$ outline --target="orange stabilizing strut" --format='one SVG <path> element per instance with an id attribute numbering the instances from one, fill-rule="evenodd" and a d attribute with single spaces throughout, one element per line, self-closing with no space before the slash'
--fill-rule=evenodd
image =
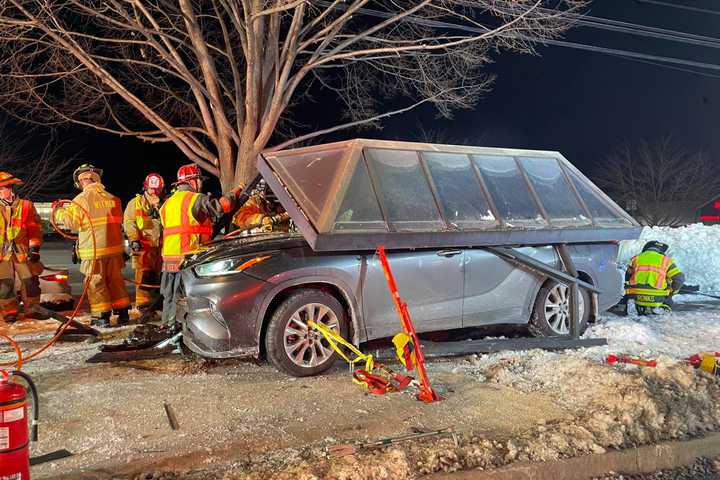
<path id="1" fill-rule="evenodd" d="M 418 399 L 428 403 L 441 400 L 441 397 L 432 389 L 426 372 L 422 348 L 408 310 L 406 305 L 401 299 L 392 273 L 385 252 L 384 246 L 378 246 L 377 253 L 381 262 L 392 298 L 399 315 L 403 329 L 412 339 L 415 346 L 415 354 L 418 374 L 420 381 L 420 391 L 417 396 Z"/>

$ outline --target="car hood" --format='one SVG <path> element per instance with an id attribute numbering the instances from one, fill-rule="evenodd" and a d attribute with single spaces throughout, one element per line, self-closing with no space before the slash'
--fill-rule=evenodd
<path id="1" fill-rule="evenodd" d="M 193 265 L 235 256 L 260 253 L 271 250 L 277 250 L 301 247 L 307 246 L 307 242 L 300 235 L 292 233 L 268 233 L 244 237 L 226 238 L 215 240 L 205 246 L 203 250 L 186 258 L 185 266 L 189 267 Z"/>

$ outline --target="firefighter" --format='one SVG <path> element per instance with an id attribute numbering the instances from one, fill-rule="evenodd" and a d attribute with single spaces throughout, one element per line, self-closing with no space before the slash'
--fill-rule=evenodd
<path id="1" fill-rule="evenodd" d="M 28 200 L 18 198 L 14 191 L 14 186 L 23 184 L 21 180 L 6 172 L 0 172 L 0 240 L 0 314 L 6 323 L 12 323 L 18 320 L 19 311 L 15 286 L 15 276 L 19 278 L 21 285 L 21 293 L 26 315 L 42 319 L 48 317 L 36 311 L 35 306 L 39 304 L 40 294 L 39 279 L 33 272 L 35 264 L 39 264 L 42 241 L 42 229 L 40 219 L 32 202 Z"/>
<path id="2" fill-rule="evenodd" d="M 143 185 L 143 193 L 136 195 L 134 199 L 129 202 L 125 209 L 123 226 L 132 252 L 132 265 L 135 273 L 136 291 L 136 308 L 145 314 L 149 307 L 154 304 L 159 292 L 158 288 L 150 288 L 149 285 L 159 285 L 162 263 L 160 250 L 162 235 L 162 228 L 159 209 L 164 189 L 164 179 L 158 173 L 150 173 L 145 179 Z"/>
<path id="3" fill-rule="evenodd" d="M 257 187 L 253 191 L 248 199 L 233 217 L 232 222 L 236 229 L 241 230 L 246 230 L 252 233 L 256 232 L 288 231 L 290 221 L 289 216 L 286 212 L 280 211 L 274 211 L 273 204 L 269 198 L 267 186 L 264 180 L 260 180 Z"/>
<path id="4" fill-rule="evenodd" d="M 175 297 L 180 281 L 179 269 L 185 255 L 197 250 L 201 244 L 211 239 L 214 226 L 222 221 L 223 217 L 236 209 L 241 188 L 237 188 L 219 199 L 213 199 L 208 195 L 201 193 L 204 177 L 196 164 L 189 164 L 180 167 L 177 174 L 176 190 L 169 196 L 160 209 L 161 220 L 163 228 L 162 253 L 162 273 L 160 293 L 163 297 L 162 321 L 166 325 L 173 325 L 176 320 L 176 308 Z"/>
<path id="5" fill-rule="evenodd" d="M 627 313 L 627 302 L 628 298 L 634 298 L 637 310 L 640 315 L 654 314 L 658 308 L 669 311 L 673 306 L 672 296 L 678 292 L 684 283 L 685 277 L 672 258 L 666 255 L 668 245 L 658 241 L 649 241 L 644 246 L 641 253 L 632 258 L 625 277 L 626 281 L 626 293 L 624 309 Z"/>
<path id="6" fill-rule="evenodd" d="M 130 300 L 126 289 L 122 271 L 125 263 L 122 230 L 123 212 L 119 198 L 107 192 L 101 182 L 102 170 L 90 164 L 83 164 L 74 171 L 73 178 L 76 187 L 82 191 L 69 206 L 57 210 L 56 219 L 69 229 L 79 234 L 77 253 L 80 259 L 80 270 L 86 277 L 91 314 L 91 325 L 102 327 L 109 327 L 112 313 L 118 314 L 117 323 L 121 325 L 129 323 L 129 313 Z M 57 209 L 59 204 L 55 201 L 52 208 Z"/>

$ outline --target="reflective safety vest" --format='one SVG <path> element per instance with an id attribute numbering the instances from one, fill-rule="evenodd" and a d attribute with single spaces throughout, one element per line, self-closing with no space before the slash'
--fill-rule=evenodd
<path id="1" fill-rule="evenodd" d="M 632 258 L 630 266 L 632 273 L 626 293 L 638 295 L 664 297 L 669 295 L 668 280 L 680 273 L 680 269 L 676 267 L 672 258 L 651 250 L 648 250 Z"/>
<path id="2" fill-rule="evenodd" d="M 154 207 L 152 207 L 143 195 L 136 195 L 134 199 L 129 202 L 124 213 L 124 228 L 129 241 L 140 241 L 144 249 L 159 247 L 161 238 L 161 227 L 160 220 L 151 216 Z"/>
<path id="3" fill-rule="evenodd" d="M 17 243 L 16 259 L 21 262 L 26 261 L 28 247 L 42 244 L 42 234 L 40 225 L 37 222 L 37 214 L 31 201 L 21 199 L 15 201 L 10 208 L 10 217 L 7 222 L 4 215 L 0 215 L 0 247 L 3 251 L 2 260 L 8 260 L 12 254 L 12 244 Z"/>
<path id="4" fill-rule="evenodd" d="M 163 270 L 168 271 L 177 271 L 180 264 L 186 255 L 197 250 L 201 244 L 210 240 L 213 230 L 213 225 L 209 220 L 202 224 L 196 220 L 192 213 L 192 209 L 201 194 L 193 192 L 178 190 L 171 195 L 162 206 L 160 210 L 163 229 L 163 242 L 162 246 Z"/>

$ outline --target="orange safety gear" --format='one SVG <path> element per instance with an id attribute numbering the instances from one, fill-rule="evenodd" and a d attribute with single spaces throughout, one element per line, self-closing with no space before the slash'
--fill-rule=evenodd
<path id="1" fill-rule="evenodd" d="M 197 179 L 204 180 L 206 177 L 203 176 L 199 167 L 195 164 L 189 164 L 181 166 L 178 170 L 177 175 L 177 181 L 173 184 L 176 185 L 186 183 L 192 180 Z"/>
<path id="2" fill-rule="evenodd" d="M 162 226 L 156 206 L 152 205 L 145 195 L 136 195 L 128 204 L 125 209 L 123 219 L 123 226 L 129 242 L 138 241 L 142 244 L 143 249 L 150 248 L 157 248 L 161 245 L 162 230 Z"/>
<path id="3" fill-rule="evenodd" d="M 265 203 L 262 197 L 258 195 L 252 195 L 245 203 L 235 214 L 232 222 L 238 229 L 245 230 L 262 226 L 263 218 L 268 215 L 267 209 L 265 207 Z"/>
<path id="4" fill-rule="evenodd" d="M 10 205 L 0 207 L 2 211 L 0 218 L 0 260 L 10 260 L 14 254 L 16 259 L 21 262 L 25 262 L 29 251 L 31 247 L 41 247 L 43 236 L 40 218 L 32 201 L 16 198 Z"/>
<path id="5" fill-rule="evenodd" d="M 97 317 L 104 313 L 108 314 L 113 310 L 120 310 L 130 306 L 130 299 L 126 289 L 122 271 L 125 263 L 122 255 L 113 255 L 100 258 L 96 260 L 82 260 L 79 270 L 85 275 L 88 286 L 87 296 L 92 316 Z"/>
<path id="6" fill-rule="evenodd" d="M 2 171 L 0 171 L 0 187 L 4 187 L 14 185 L 20 185 L 24 182 L 10 173 Z"/>
<path id="7" fill-rule="evenodd" d="M 80 194 L 76 196 L 69 206 L 56 211 L 56 220 L 79 235 L 77 252 L 80 260 L 89 260 L 114 255 L 122 255 L 124 250 L 121 226 L 123 219 L 120 199 L 106 191 L 104 186 L 98 182 L 86 186 Z M 86 218 L 86 214 L 74 204 L 82 206 L 88 213 L 91 218 Z M 95 239 L 95 250 L 93 250 L 93 231 Z"/>
<path id="8" fill-rule="evenodd" d="M 165 185 L 163 177 L 157 173 L 149 173 L 146 177 L 143 183 L 144 190 L 151 188 L 160 190 L 164 189 Z"/>
<path id="9" fill-rule="evenodd" d="M 79 176 L 83 173 L 88 172 L 92 172 L 98 175 L 98 177 L 100 180 L 103 174 L 103 170 L 98 168 L 91 164 L 83 164 L 77 168 L 73 173 L 73 179 L 75 187 L 79 189 L 83 189 L 79 181 Z"/>
<path id="10" fill-rule="evenodd" d="M 161 268 L 161 259 L 160 248 L 162 237 L 162 226 L 156 206 L 152 205 L 145 195 L 138 195 L 129 202 L 125 209 L 123 227 L 130 242 L 139 242 L 141 247 L 139 251 L 132 253 L 132 264 L 135 274 L 135 280 L 137 284 L 154 285 L 159 285 Z M 151 304 L 157 294 L 158 289 L 151 289 L 136 285 L 136 307 L 141 308 Z"/>
<path id="11" fill-rule="evenodd" d="M 197 250 L 202 243 L 206 242 L 211 238 L 213 231 L 213 224 L 209 219 L 201 223 L 195 218 L 192 211 L 194 205 L 203 194 L 183 190 L 177 190 L 165 202 L 160 209 L 163 232 L 162 249 L 163 271 L 177 271 L 185 255 Z"/>
<path id="12" fill-rule="evenodd" d="M 38 252 L 43 240 L 40 220 L 32 201 L 16 198 L 11 204 L 0 202 L 0 314 L 5 318 L 17 317 L 18 307 L 15 285 L 16 275 L 20 281 L 21 291 L 26 313 L 39 303 L 41 293 L 38 278 L 32 271 L 28 262 L 28 251 Z"/>
<path id="13" fill-rule="evenodd" d="M 120 309 L 130 306 L 129 297 L 126 290 L 122 273 L 124 262 L 122 257 L 124 250 L 122 232 L 123 213 L 120 199 L 109 193 L 101 183 L 92 183 L 85 186 L 82 192 L 76 196 L 71 204 L 67 207 L 56 210 L 56 220 L 72 231 L 78 232 L 78 255 L 81 260 L 80 271 L 88 277 L 88 296 L 92 315 L 108 312 L 112 309 Z M 93 234 L 95 242 L 93 249 Z"/>

